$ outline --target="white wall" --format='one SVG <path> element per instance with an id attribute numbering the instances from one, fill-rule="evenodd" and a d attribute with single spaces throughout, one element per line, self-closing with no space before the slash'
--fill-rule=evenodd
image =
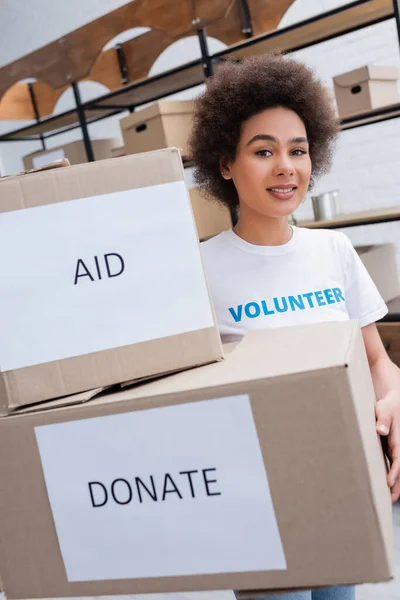
<path id="1" fill-rule="evenodd" d="M 333 189 L 340 189 L 342 209 L 346 212 L 357 211 L 400 204 L 400 118 L 343 132 L 340 138 L 332 171 L 317 183 L 312 193 L 316 194 Z M 333 88 L 332 79 L 335 75 L 369 64 L 400 65 L 399 43 L 394 19 L 384 22 L 298 52 L 296 56 L 314 68 L 328 86 Z M 400 273 L 400 222 L 348 228 L 343 230 L 355 244 L 393 242 L 397 244 L 399 273 Z M 296 0 L 281 22 L 279 27 L 284 27 L 313 15 L 315 4 L 312 0 Z M 348 3 L 342 0 L 319 0 L 317 9 L 321 12 Z M 309 198 L 295 215 L 299 218 L 312 218 L 311 202 Z"/>
<path id="2" fill-rule="evenodd" d="M 400 199 L 399 157 L 400 153 L 400 118 L 385 122 L 342 132 L 332 172 L 317 183 L 314 193 L 336 188 L 340 190 L 343 209 L 347 212 L 398 204 Z M 47 0 L 35 0 L 27 11 L 25 0 L 2 0 L 0 27 L 0 65 L 5 64 L 128 2 L 128 0 L 98 0 L 94 2 L 82 2 L 78 0 L 70 0 L 66 3 Z M 400 64 L 399 48 L 394 20 L 379 24 L 298 52 L 297 57 L 314 67 L 328 86 L 332 87 L 332 76 L 370 63 L 379 64 Z M 178 42 L 166 50 L 153 66 L 152 74 L 182 64 L 182 58 L 189 60 L 200 56 L 197 37 Z M 400 222 L 347 229 L 345 231 L 355 243 L 396 241 L 400 245 Z M 343 0 L 296 0 L 283 18 L 280 28 L 347 3 Z M 0 170 L 4 173 L 14 172 L 22 168 L 21 156 L 37 148 L 38 144 L 15 142 L 0 145 Z M 93 137 L 113 137 L 119 135 L 118 121 L 114 119 L 90 126 L 90 132 Z M 88 99 L 99 93 L 97 85 L 87 83 L 82 86 L 82 97 Z M 79 129 L 68 134 L 52 139 L 49 145 L 57 145 L 71 139 L 79 139 Z M 58 105 L 56 110 L 63 110 L 74 107 L 72 97 L 69 91 Z M 300 218 L 312 216 L 311 203 L 308 199 L 295 215 Z M 191 98 L 201 91 L 200 87 L 174 96 L 178 98 Z M 16 122 L 0 122 L 0 132 L 15 128 Z M 224 45 L 213 39 L 210 45 L 212 51 L 216 51 Z"/>

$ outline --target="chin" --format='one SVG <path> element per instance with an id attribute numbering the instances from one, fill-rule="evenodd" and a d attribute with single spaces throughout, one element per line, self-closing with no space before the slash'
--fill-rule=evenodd
<path id="1" fill-rule="evenodd" d="M 298 204 L 290 203 L 280 206 L 262 207 L 262 209 L 257 211 L 267 217 L 274 218 L 279 218 L 288 217 L 293 214 L 296 209 L 298 208 Z"/>

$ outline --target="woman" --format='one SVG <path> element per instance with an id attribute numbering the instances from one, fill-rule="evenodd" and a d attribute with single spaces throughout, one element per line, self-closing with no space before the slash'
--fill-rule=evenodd
<path id="1" fill-rule="evenodd" d="M 388 480 L 394 502 L 400 495 L 400 371 L 387 356 L 375 324 L 387 311 L 385 304 L 347 237 L 340 232 L 291 227 L 288 218 L 304 200 L 315 179 L 329 169 L 338 129 L 336 117 L 326 90 L 310 69 L 293 59 L 276 54 L 251 58 L 239 63 L 229 62 L 221 65 L 208 83 L 205 93 L 197 100 L 191 142 L 191 154 L 196 166 L 195 178 L 206 193 L 240 215 L 235 227 L 202 244 L 203 258 L 222 338 L 225 342 L 239 339 L 249 330 L 346 319 L 359 319 L 377 397 L 376 412 L 378 433 L 388 437 L 391 465 Z M 337 587 L 324 590 L 293 593 L 277 596 L 277 600 L 349 600 L 354 598 L 354 588 Z M 264 311 L 244 311 L 249 302 L 258 302 Z"/>

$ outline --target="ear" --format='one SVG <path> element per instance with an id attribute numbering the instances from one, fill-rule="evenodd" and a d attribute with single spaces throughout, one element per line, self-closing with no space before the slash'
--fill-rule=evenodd
<path id="1" fill-rule="evenodd" d="M 231 168 L 231 161 L 225 158 L 221 158 L 219 162 L 219 164 L 221 175 L 224 179 L 228 180 L 232 179 Z"/>

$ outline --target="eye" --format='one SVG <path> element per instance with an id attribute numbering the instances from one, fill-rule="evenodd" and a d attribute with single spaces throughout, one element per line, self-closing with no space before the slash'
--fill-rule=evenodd
<path id="1" fill-rule="evenodd" d="M 291 153 L 292 155 L 299 156 L 307 154 L 307 151 L 305 149 L 297 148 L 298 149 L 294 149 Z"/>
<path id="2" fill-rule="evenodd" d="M 256 155 L 265 157 L 270 156 L 272 155 L 271 151 L 270 151 L 266 149 L 261 149 L 256 152 Z"/>

